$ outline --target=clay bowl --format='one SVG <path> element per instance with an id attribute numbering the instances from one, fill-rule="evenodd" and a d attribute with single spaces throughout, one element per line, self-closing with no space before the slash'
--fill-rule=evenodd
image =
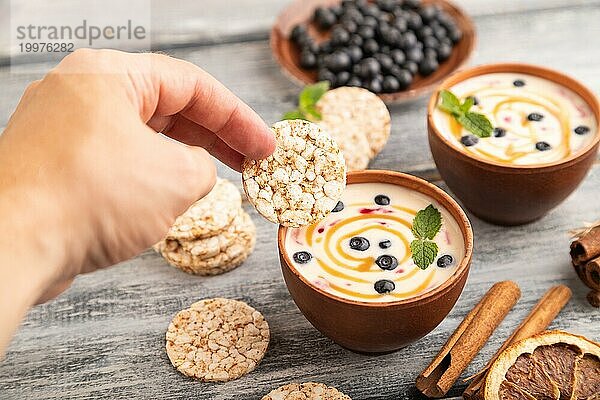
<path id="1" fill-rule="evenodd" d="M 415 297 L 387 303 L 372 303 L 349 300 L 326 292 L 321 289 L 311 285 L 301 276 L 284 250 L 284 246 L 287 228 L 280 226 L 278 233 L 278 243 L 281 267 L 288 290 L 297 306 L 311 324 L 323 334 L 342 346 L 354 351 L 364 353 L 383 353 L 397 350 L 423 337 L 435 328 L 447 315 L 453 307 L 460 295 L 466 282 L 470 266 L 473 246 L 473 234 L 469 220 L 458 204 L 447 194 L 437 187 L 419 178 L 406 174 L 390 171 L 366 170 L 351 172 L 347 176 L 348 184 L 377 182 L 398 185 L 417 191 L 431 197 L 448 210 L 458 223 L 463 233 L 465 249 L 465 256 L 455 272 L 447 281 L 433 290 Z"/>
<path id="2" fill-rule="evenodd" d="M 312 17 L 314 10 L 320 6 L 330 6 L 341 2 L 341 0 L 296 0 L 285 9 L 278 17 L 271 31 L 270 38 L 271 49 L 274 57 L 280 65 L 284 74 L 300 86 L 317 82 L 317 71 L 309 71 L 300 67 L 300 53 L 298 48 L 288 39 L 291 31 L 295 25 L 309 21 Z M 440 82 L 467 62 L 475 46 L 476 36 L 475 27 L 471 19 L 459 8 L 446 0 L 424 0 L 423 3 L 430 4 L 436 4 L 454 18 L 463 33 L 463 38 L 455 45 L 451 57 L 440 65 L 439 70 L 427 77 L 417 75 L 411 86 L 406 90 L 393 93 L 378 95 L 387 103 L 400 103 L 432 92 Z M 309 31 L 313 37 L 320 41 L 326 38 L 312 23 L 309 27 Z"/>
<path id="3" fill-rule="evenodd" d="M 591 167 L 596 157 L 600 140 L 600 134 L 597 134 L 592 143 L 566 159 L 551 163 L 528 166 L 513 166 L 477 158 L 455 146 L 443 136 L 434 124 L 433 113 L 438 103 L 438 94 L 440 90 L 448 88 L 466 79 L 480 75 L 497 72 L 508 72 L 529 74 L 555 82 L 575 92 L 587 102 L 596 116 L 596 120 L 600 122 L 600 106 L 594 94 L 582 84 L 562 73 L 537 66 L 517 63 L 483 65 L 461 71 L 445 80 L 431 97 L 428 107 L 428 138 L 433 158 L 442 177 L 450 189 L 472 213 L 482 219 L 495 224 L 508 226 L 524 224 L 537 220 L 559 204 L 577 188 Z"/>

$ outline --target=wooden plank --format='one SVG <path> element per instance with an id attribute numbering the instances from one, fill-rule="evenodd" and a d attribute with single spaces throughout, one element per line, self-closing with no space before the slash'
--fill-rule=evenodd
<path id="1" fill-rule="evenodd" d="M 596 200 L 600 183 L 600 166 L 596 166 L 581 188 L 561 206 L 539 222 L 518 228 L 497 227 L 472 218 L 476 241 L 472 270 L 465 292 L 448 318 L 426 338 L 396 353 L 380 356 L 358 355 L 343 349 L 322 336 L 305 320 L 288 295 L 279 270 L 275 240 L 276 227 L 264 221 L 251 211 L 259 233 L 257 250 L 242 267 L 225 275 L 209 278 L 190 276 L 168 266 L 159 256 L 149 252 L 111 269 L 79 277 L 68 292 L 53 302 L 33 309 L 12 344 L 5 360 L 0 365 L 0 398 L 80 399 L 93 398 L 132 398 L 258 399 L 271 389 L 290 381 L 321 381 L 337 386 L 355 399 L 411 399 L 417 397 L 413 383 L 419 371 L 425 367 L 460 320 L 494 282 L 505 279 L 516 280 L 524 291 L 522 299 L 466 372 L 465 376 L 480 368 L 549 286 L 565 283 L 574 290 L 574 297 L 552 326 L 600 339 L 600 313 L 594 312 L 584 299 L 586 291 L 569 264 L 567 231 L 600 214 L 600 206 Z M 164 352 L 164 333 L 171 317 L 180 309 L 196 300 L 212 296 L 222 296 L 245 300 L 263 312 L 270 324 L 272 339 L 267 356 L 255 372 L 239 380 L 220 385 L 203 384 L 184 378 L 172 368 Z M 458 384 L 449 395 L 458 396 L 465 384 Z"/>

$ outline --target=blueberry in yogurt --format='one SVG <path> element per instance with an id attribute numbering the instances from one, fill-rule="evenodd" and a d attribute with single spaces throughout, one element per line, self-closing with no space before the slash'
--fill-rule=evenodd
<path id="1" fill-rule="evenodd" d="M 440 268 L 446 268 L 451 265 L 452 265 L 453 261 L 454 261 L 452 256 L 447 254 L 442 256 L 437 260 L 437 266 Z"/>
<path id="2" fill-rule="evenodd" d="M 550 144 L 544 141 L 541 141 L 536 143 L 536 149 L 540 151 L 546 151 L 551 149 L 552 147 Z"/>
<path id="3" fill-rule="evenodd" d="M 380 242 L 379 241 L 379 246 L 381 249 L 385 249 L 390 248 L 392 244 L 390 240 L 384 240 Z"/>
<path id="4" fill-rule="evenodd" d="M 380 194 L 376 196 L 375 196 L 374 200 L 377 205 L 380 205 L 385 206 L 389 205 L 391 201 L 389 197 L 385 195 L 381 194 Z"/>
<path id="5" fill-rule="evenodd" d="M 312 255 L 308 252 L 304 251 L 300 251 L 293 254 L 293 258 L 295 262 L 301 264 L 305 264 L 309 262 L 312 258 Z"/>
<path id="6" fill-rule="evenodd" d="M 382 255 L 377 258 L 375 262 L 381 269 L 386 270 L 393 270 L 398 267 L 398 261 L 395 256 L 387 255 Z"/>
<path id="7" fill-rule="evenodd" d="M 339 212 L 343 210 L 344 208 L 344 203 L 342 201 L 338 201 L 336 205 L 332 211 L 333 212 Z"/>
<path id="8" fill-rule="evenodd" d="M 370 247 L 370 243 L 369 242 L 366 238 L 358 236 L 351 238 L 349 244 L 350 248 L 354 250 L 361 251 L 365 251 Z"/>
<path id="9" fill-rule="evenodd" d="M 537 122 L 541 121 L 544 117 L 542 114 L 538 113 L 530 113 L 527 117 L 528 120 L 533 122 Z"/>
<path id="10" fill-rule="evenodd" d="M 479 141 L 478 137 L 474 135 L 470 134 L 469 135 L 465 135 L 461 137 L 460 141 L 464 146 L 468 147 L 476 145 Z"/>
<path id="11" fill-rule="evenodd" d="M 590 132 L 590 128 L 587 126 L 580 125 L 574 129 L 574 132 L 578 135 L 584 135 Z"/>
<path id="12" fill-rule="evenodd" d="M 392 292 L 395 288 L 395 283 L 392 281 L 383 279 L 376 282 L 375 281 L 374 287 L 375 291 L 380 294 L 384 294 Z"/>

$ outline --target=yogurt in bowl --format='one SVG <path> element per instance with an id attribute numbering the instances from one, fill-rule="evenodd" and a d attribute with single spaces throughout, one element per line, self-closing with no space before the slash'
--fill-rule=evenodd
<path id="1" fill-rule="evenodd" d="M 561 161 L 577 153 L 593 142 L 598 130 L 598 122 L 591 108 L 582 97 L 568 88 L 553 81 L 529 74 L 504 72 L 479 75 L 464 80 L 447 88 L 461 100 L 471 97 L 474 101 L 473 111 L 483 114 L 488 118 L 494 127 L 492 136 L 485 138 L 478 138 L 458 123 L 454 117 L 438 108 L 433 112 L 434 123 L 447 140 L 459 149 L 484 160 L 510 165 L 537 165 Z"/>
<path id="2" fill-rule="evenodd" d="M 390 302 L 413 297 L 428 292 L 445 282 L 456 270 L 465 253 L 465 246 L 459 225 L 446 209 L 433 199 L 423 194 L 407 188 L 385 183 L 361 183 L 348 186 L 340 202 L 329 216 L 315 225 L 287 230 L 285 241 L 285 251 L 299 273 L 310 283 L 336 296 L 356 301 L 371 302 Z M 431 265 L 425 269 L 421 269 L 412 261 L 410 243 L 416 239 L 411 229 L 416 213 L 431 204 L 441 212 L 442 226 L 433 240 L 437 245 L 438 253 Z"/>
<path id="3" fill-rule="evenodd" d="M 302 313 L 318 330 L 342 346 L 358 352 L 379 353 L 397 350 L 417 340 L 435 328 L 451 310 L 462 291 L 468 275 L 473 245 L 473 238 L 470 223 L 459 205 L 442 190 L 423 180 L 409 175 L 391 171 L 366 170 L 348 173 L 347 184 L 340 203 L 327 218 L 312 226 L 294 229 L 281 226 L 278 233 L 278 245 L 283 276 L 291 296 Z M 431 223 L 437 229 L 412 229 L 417 213 L 425 209 L 429 210 L 428 216 L 437 215 L 441 226 Z M 411 248 L 415 241 L 428 243 L 426 257 L 415 257 Z M 430 252 L 433 247 L 437 249 L 435 256 Z"/>
<path id="4" fill-rule="evenodd" d="M 578 187 L 596 159 L 600 138 L 598 123 L 600 119 L 600 105 L 596 96 L 581 83 L 560 72 L 538 66 L 518 63 L 499 63 L 479 66 L 463 70 L 446 79 L 430 99 L 427 118 L 429 145 L 438 170 L 449 188 L 473 214 L 489 222 L 501 225 L 519 225 L 538 220 L 559 204 Z M 450 114 L 440 108 L 443 96 L 447 101 L 451 96 L 443 91 L 452 92 L 462 102 L 471 96 L 474 103 L 470 111 L 486 116 L 492 126 L 488 129 L 482 118 L 475 115 L 466 118 L 463 110 L 449 107 Z M 468 130 L 462 125 L 472 123 Z"/>

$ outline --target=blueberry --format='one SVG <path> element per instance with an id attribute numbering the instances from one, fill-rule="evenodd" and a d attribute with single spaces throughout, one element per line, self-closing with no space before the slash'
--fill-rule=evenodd
<path id="1" fill-rule="evenodd" d="M 374 199 L 374 202 L 378 205 L 386 206 L 390 204 L 391 202 L 390 198 L 388 196 L 381 194 L 377 195 L 376 195 Z"/>
<path id="2" fill-rule="evenodd" d="M 423 22 L 421 16 L 415 12 L 412 11 L 407 14 L 407 22 L 408 28 L 414 31 L 415 31 L 422 27 L 423 26 Z"/>
<path id="3" fill-rule="evenodd" d="M 552 147 L 550 144 L 544 141 L 541 141 L 536 143 L 536 149 L 540 151 L 546 151 L 551 149 Z"/>
<path id="4" fill-rule="evenodd" d="M 428 37 L 432 37 L 434 34 L 434 33 L 433 29 L 429 26 L 425 25 L 426 26 L 423 26 L 418 30 L 416 32 L 417 37 L 422 40 Z"/>
<path id="5" fill-rule="evenodd" d="M 358 28 L 358 26 L 356 22 L 354 20 L 350 19 L 346 19 L 341 22 L 341 25 L 347 32 L 352 33 L 356 32 Z"/>
<path id="6" fill-rule="evenodd" d="M 338 212 L 342 211 L 345 207 L 343 202 L 342 201 L 338 201 L 336 205 L 333 209 L 332 212 Z"/>
<path id="7" fill-rule="evenodd" d="M 380 73 L 381 69 L 380 65 L 375 58 L 364 58 L 358 65 L 358 70 L 360 78 L 368 78 L 373 77 Z"/>
<path id="8" fill-rule="evenodd" d="M 475 96 L 469 96 L 466 98 L 471 98 L 473 101 L 473 105 L 477 105 L 476 106 L 480 104 L 480 103 L 479 99 Z"/>
<path id="9" fill-rule="evenodd" d="M 318 52 L 319 54 L 320 47 L 317 43 L 311 40 L 311 41 L 306 42 L 302 47 L 302 51 L 307 51 L 311 52 L 316 55 Z"/>
<path id="10" fill-rule="evenodd" d="M 382 38 L 384 42 L 392 46 L 396 46 L 400 41 L 402 37 L 401 33 L 398 29 L 394 28 L 390 28 L 382 34 Z"/>
<path id="11" fill-rule="evenodd" d="M 341 5 L 334 5 L 329 8 L 329 10 L 338 18 L 342 16 L 344 11 Z"/>
<path id="12" fill-rule="evenodd" d="M 398 262 L 396 258 L 396 257 L 389 255 L 382 255 L 377 258 L 375 262 L 381 269 L 386 270 L 393 270 L 398 267 Z"/>
<path id="13" fill-rule="evenodd" d="M 495 129 L 494 127 L 493 133 L 494 137 L 504 137 L 506 134 L 506 129 L 500 127 L 496 127 Z"/>
<path id="14" fill-rule="evenodd" d="M 445 61 L 451 56 L 452 52 L 452 46 L 449 44 L 445 43 L 441 43 L 439 46 L 437 51 L 438 61 L 442 62 Z"/>
<path id="15" fill-rule="evenodd" d="M 415 62 L 411 61 L 407 61 L 403 66 L 403 68 L 409 71 L 413 76 L 417 73 L 419 69 L 419 65 Z"/>
<path id="16" fill-rule="evenodd" d="M 399 84 L 400 90 L 404 90 L 410 86 L 413 80 L 413 74 L 412 74 L 407 70 L 399 67 L 395 67 L 397 68 L 392 69 L 391 74 L 397 79 Z"/>
<path id="17" fill-rule="evenodd" d="M 532 113 L 528 115 L 527 118 L 530 121 L 537 122 L 541 121 L 544 117 L 542 114 L 536 113 Z"/>
<path id="18" fill-rule="evenodd" d="M 365 251 L 369 249 L 370 245 L 369 241 L 365 238 L 364 237 L 356 236 L 357 237 L 352 237 L 349 242 L 349 245 L 351 249 L 359 251 Z"/>
<path id="19" fill-rule="evenodd" d="M 321 81 L 329 81 L 331 85 L 334 85 L 335 81 L 335 74 L 326 68 L 320 68 L 318 72 L 318 80 Z"/>
<path id="20" fill-rule="evenodd" d="M 315 10 L 313 19 L 319 28 L 325 30 L 330 28 L 336 23 L 337 19 L 336 15 L 330 10 L 322 7 L 320 7 Z"/>
<path id="21" fill-rule="evenodd" d="M 462 37 L 462 32 L 458 27 L 454 26 L 448 28 L 448 37 L 453 41 L 451 42 L 456 43 L 460 41 Z"/>
<path id="22" fill-rule="evenodd" d="M 379 280 L 374 284 L 374 288 L 377 293 L 382 294 L 386 294 L 391 292 L 396 289 L 395 288 L 395 284 L 393 281 L 389 280 Z"/>
<path id="23" fill-rule="evenodd" d="M 363 43 L 364 43 L 364 39 L 360 36 L 357 34 L 353 34 L 355 35 L 351 35 L 349 42 L 350 45 L 355 46 L 362 47 Z"/>
<path id="24" fill-rule="evenodd" d="M 317 65 L 317 57 L 311 52 L 307 50 L 304 50 L 301 54 L 300 65 L 304 68 L 308 69 L 312 69 L 316 67 Z"/>
<path id="25" fill-rule="evenodd" d="M 406 18 L 402 17 L 396 17 L 396 18 L 393 23 L 393 25 L 400 33 L 407 31 L 408 27 L 408 22 Z"/>
<path id="26" fill-rule="evenodd" d="M 426 76 L 430 75 L 434 72 L 439 68 L 439 64 L 436 58 L 428 57 L 423 59 L 423 60 L 419 65 L 419 71 L 421 75 Z"/>
<path id="27" fill-rule="evenodd" d="M 421 4 L 421 0 L 404 0 L 402 3 L 404 8 L 413 9 L 417 9 Z"/>
<path id="28" fill-rule="evenodd" d="M 383 86 L 383 92 L 386 93 L 392 93 L 396 92 L 400 90 L 400 85 L 398 81 L 394 76 L 389 75 L 384 77 L 383 83 L 382 88 Z"/>
<path id="29" fill-rule="evenodd" d="M 333 72 L 338 72 L 343 71 L 349 69 L 352 64 L 352 61 L 349 55 L 345 52 L 338 50 L 332 54 L 327 57 L 325 62 L 327 68 Z"/>
<path id="30" fill-rule="evenodd" d="M 421 17 L 423 21 L 428 22 L 432 21 L 437 18 L 439 12 L 438 8 L 432 5 L 426 5 L 428 6 L 423 6 L 418 12 Z"/>
<path id="31" fill-rule="evenodd" d="M 382 81 L 379 77 L 375 77 L 370 80 L 367 85 L 367 89 L 372 92 L 376 94 L 378 94 L 382 92 L 383 88 Z"/>
<path id="32" fill-rule="evenodd" d="M 433 36 L 428 36 L 423 39 L 422 42 L 425 48 L 431 48 L 436 49 L 439 45 L 440 44 L 438 39 Z"/>
<path id="33" fill-rule="evenodd" d="M 377 0 L 376 3 L 379 8 L 383 11 L 388 12 L 392 12 L 394 9 L 396 5 L 396 0 Z"/>
<path id="34" fill-rule="evenodd" d="M 377 19 L 372 16 L 369 15 L 365 15 L 363 20 L 361 23 L 362 26 L 366 26 L 370 27 L 374 29 L 377 27 L 379 23 L 378 23 Z"/>
<path id="35" fill-rule="evenodd" d="M 391 242 L 390 240 L 384 240 L 380 242 L 379 241 L 379 246 L 381 249 L 385 249 L 390 248 L 392 243 Z"/>
<path id="36" fill-rule="evenodd" d="M 437 266 L 440 268 L 445 268 L 451 265 L 453 262 L 454 261 L 452 256 L 447 254 L 442 256 L 437 260 Z"/>
<path id="37" fill-rule="evenodd" d="M 471 134 L 467 134 L 469 135 L 462 136 L 460 140 L 463 145 L 467 147 L 473 146 L 477 144 L 479 140 L 477 136 Z"/>
<path id="38" fill-rule="evenodd" d="M 390 54 L 392 58 L 394 63 L 399 66 L 403 64 L 406 60 L 406 55 L 403 50 L 397 49 L 393 49 Z"/>
<path id="39" fill-rule="evenodd" d="M 406 59 L 410 61 L 412 61 L 416 63 L 420 63 L 423 59 L 424 58 L 424 54 L 422 50 L 418 48 L 415 47 L 406 51 Z"/>
<path id="40" fill-rule="evenodd" d="M 366 39 L 362 47 L 364 52 L 368 55 L 373 55 L 379 51 L 379 45 L 376 40 L 372 39 Z"/>
<path id="41" fill-rule="evenodd" d="M 363 55 L 362 49 L 358 46 L 354 45 L 347 48 L 347 52 L 351 59 L 352 63 L 356 63 L 360 61 L 362 59 Z"/>
<path id="42" fill-rule="evenodd" d="M 584 135 L 590 132 L 590 128 L 588 126 L 584 126 L 583 125 L 576 127 L 574 130 L 575 133 L 579 135 Z"/>
<path id="43" fill-rule="evenodd" d="M 423 58 L 426 59 L 428 58 L 437 60 L 438 59 L 438 55 L 436 50 L 433 48 L 428 47 L 423 50 L 423 54 L 424 54 Z"/>
<path id="44" fill-rule="evenodd" d="M 308 252 L 304 251 L 300 251 L 293 254 L 293 260 L 297 263 L 301 264 L 305 264 L 309 262 L 312 258 L 312 255 Z"/>
<path id="45" fill-rule="evenodd" d="M 292 30 L 290 36 L 290 38 L 294 43 L 298 43 L 298 40 L 303 36 L 307 35 L 308 33 L 306 27 L 303 25 L 296 25 Z"/>
<path id="46" fill-rule="evenodd" d="M 394 66 L 394 62 L 392 58 L 388 55 L 380 53 L 374 55 L 374 57 L 379 63 L 382 69 L 388 71 Z"/>
<path id="47" fill-rule="evenodd" d="M 447 39 L 447 35 L 448 35 L 447 29 L 440 25 L 439 25 L 434 28 L 433 29 L 434 36 L 439 40 Z"/>
<path id="48" fill-rule="evenodd" d="M 331 39 L 330 39 L 333 46 L 340 47 L 347 44 L 349 42 L 350 38 L 350 33 L 345 29 L 341 26 L 337 26 L 333 28 L 331 35 Z"/>
<path id="49" fill-rule="evenodd" d="M 526 85 L 525 81 L 520 79 L 516 79 L 518 80 L 513 81 L 513 85 L 516 87 L 522 87 Z"/>
<path id="50" fill-rule="evenodd" d="M 352 76 L 348 81 L 346 84 L 346 86 L 355 87 L 362 87 L 362 80 L 359 78 L 355 76 Z"/>
<path id="51" fill-rule="evenodd" d="M 350 80 L 351 76 L 350 72 L 346 71 L 340 71 L 336 76 L 336 82 L 335 82 L 337 87 L 341 86 L 345 86 L 349 80 Z"/>
<path id="52" fill-rule="evenodd" d="M 404 49 L 405 50 L 415 47 L 418 41 L 416 36 L 413 32 L 409 31 L 402 35 L 402 38 L 400 42 L 400 47 Z"/>

